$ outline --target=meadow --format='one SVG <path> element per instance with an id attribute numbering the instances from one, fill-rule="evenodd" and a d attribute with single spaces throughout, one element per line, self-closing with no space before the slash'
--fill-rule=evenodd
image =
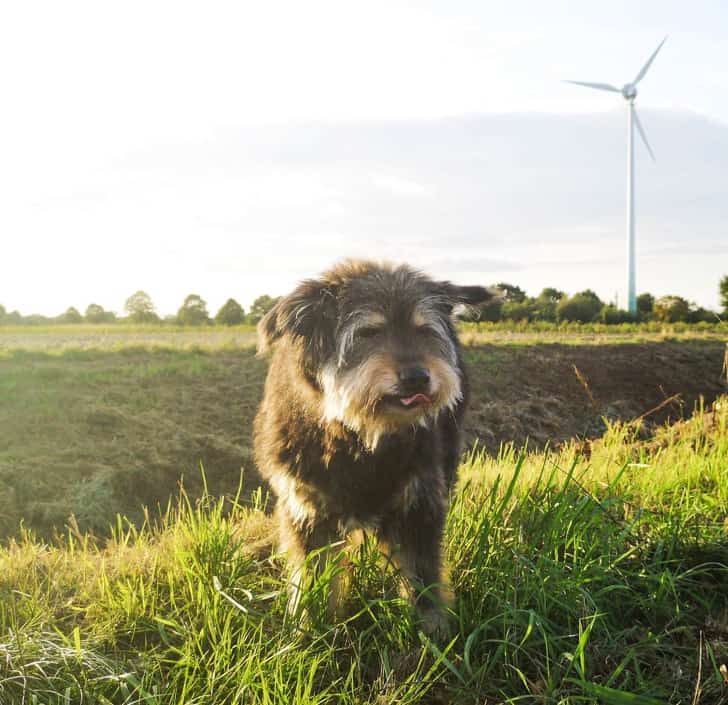
<path id="1" fill-rule="evenodd" d="M 608 705 L 728 702 L 728 404 L 721 375 L 725 337 L 640 332 L 647 340 L 564 340 L 535 345 L 529 340 L 471 341 L 466 352 L 476 384 L 468 436 L 472 450 L 464 457 L 448 520 L 446 552 L 453 594 L 451 638 L 434 642 L 426 637 L 395 589 L 397 579 L 370 542 L 350 553 L 352 580 L 346 620 L 328 623 L 323 607 L 333 564 L 306 597 L 313 620 L 303 628 L 286 620 L 283 562 L 273 546 L 269 496 L 256 478 L 249 451 L 249 429 L 266 367 L 245 340 L 188 341 L 165 337 L 166 331 L 139 331 L 157 341 L 94 340 L 66 345 L 57 330 L 32 334 L 50 336 L 35 348 L 0 335 L 0 504 L 5 538 L 0 547 L 0 703 L 192 704 L 226 703 L 604 703 Z"/>
<path id="2" fill-rule="evenodd" d="M 0 325 L 0 351 L 23 349 L 58 353 L 65 350 L 94 349 L 112 350 L 136 346 L 177 349 L 201 348 L 206 350 L 255 345 L 255 327 L 251 325 L 225 326 L 183 326 L 171 324 L 83 324 L 75 325 Z M 460 330 L 463 340 L 471 344 L 494 342 L 534 343 L 555 342 L 565 344 L 601 344 L 606 341 L 623 342 L 642 342 L 668 340 L 725 340 L 728 335 L 728 322 L 706 323 L 664 323 L 656 321 L 637 323 L 607 324 L 603 323 L 500 321 L 496 322 L 460 323 Z"/>

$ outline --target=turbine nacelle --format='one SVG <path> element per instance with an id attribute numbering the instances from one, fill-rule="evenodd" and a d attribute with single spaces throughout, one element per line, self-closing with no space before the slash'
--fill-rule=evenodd
<path id="1" fill-rule="evenodd" d="M 608 92 L 621 93 L 626 100 L 633 101 L 637 95 L 637 84 L 643 79 L 655 58 L 668 37 L 665 37 L 632 81 L 623 85 L 621 89 L 611 84 L 603 83 L 576 81 L 566 81 L 566 82 Z"/>
<path id="2" fill-rule="evenodd" d="M 634 100 L 637 96 L 637 89 L 635 84 L 631 83 L 627 83 L 622 87 L 621 92 L 623 97 L 627 100 Z"/>
<path id="3" fill-rule="evenodd" d="M 597 82 L 572 81 L 570 80 L 565 82 L 598 90 L 621 94 L 624 99 L 633 104 L 638 94 L 637 85 L 644 77 L 667 38 L 666 36 L 652 54 L 644 65 L 637 74 L 632 82 L 625 83 L 621 89 L 612 84 Z M 653 160 L 655 159 L 654 154 L 649 144 L 645 131 L 632 104 L 630 116 L 631 115 L 640 136 Z"/>

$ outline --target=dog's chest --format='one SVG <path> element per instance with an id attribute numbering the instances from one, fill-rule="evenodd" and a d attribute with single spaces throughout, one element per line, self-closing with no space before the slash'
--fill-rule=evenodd
<path id="1" fill-rule="evenodd" d="M 399 512 L 407 509 L 415 488 L 428 481 L 437 463 L 435 449 L 431 437 L 392 439 L 372 453 L 342 442 L 328 451 L 325 464 L 319 451 L 309 458 L 299 475 L 308 487 L 312 499 L 327 515 L 339 515 L 343 520 L 366 523 L 376 522 L 377 518 L 394 511 Z"/>

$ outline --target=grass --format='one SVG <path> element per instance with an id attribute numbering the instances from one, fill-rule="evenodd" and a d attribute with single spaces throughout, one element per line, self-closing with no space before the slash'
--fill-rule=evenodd
<path id="1" fill-rule="evenodd" d="M 254 348 L 256 338 L 255 327 L 250 324 L 230 327 L 189 327 L 169 325 L 93 324 L 76 325 L 16 326 L 0 326 L 0 357 L 19 350 L 40 351 L 52 354 L 90 350 L 118 351 L 135 347 L 141 347 L 164 350 L 222 350 L 243 347 Z"/>
<path id="2" fill-rule="evenodd" d="M 234 333 L 255 332 L 256 326 L 252 324 L 243 324 L 232 326 L 187 326 L 167 323 L 151 324 L 127 323 L 100 323 L 96 324 L 88 323 L 78 324 L 55 324 L 33 325 L 24 324 L 0 325 L 0 334 L 15 334 L 42 335 L 55 333 L 60 335 L 97 334 L 108 334 L 117 333 L 122 334 L 149 333 L 153 334 L 162 333 L 228 332 Z"/>
<path id="3" fill-rule="evenodd" d="M 728 333 L 728 322 L 724 321 L 713 323 L 665 323 L 654 321 L 650 322 L 615 324 L 566 322 L 556 323 L 541 321 L 531 322 L 520 321 L 460 323 L 462 341 L 471 344 L 481 344 L 495 342 L 502 344 L 553 343 L 580 345 L 586 344 L 597 345 L 620 343 L 636 343 L 662 341 L 717 340 L 725 340 Z"/>
<path id="4" fill-rule="evenodd" d="M 241 466 L 246 469 L 246 494 L 256 488 L 258 479 L 252 466 L 250 430 L 263 385 L 266 361 L 256 358 L 252 346 L 217 339 L 215 330 L 192 334 L 209 338 L 204 346 L 191 345 L 174 333 L 158 333 L 157 342 L 141 345 L 134 336 L 115 339 L 112 346 L 99 331 L 86 348 L 68 348 L 75 338 L 57 335 L 36 349 L 10 349 L 0 353 L 0 538 L 17 532 L 20 522 L 47 538 L 73 515 L 82 530 L 106 533 L 110 517 L 119 511 L 137 523 L 143 522 L 142 506 L 164 506 L 183 475 L 189 496 L 194 500 L 202 491 L 198 466 L 203 463 L 212 495 L 234 495 Z M 537 443 L 602 433 L 601 415 L 634 417 L 658 404 L 664 397 L 680 392 L 688 412 L 699 393 L 711 398 L 725 387 L 718 383 L 726 345 L 718 340 L 690 340 L 632 345 L 530 345 L 509 340 L 508 344 L 468 345 L 464 354 L 471 369 L 472 401 L 465 429 L 469 443 L 477 438 L 496 453 L 502 440 Z M 584 375 L 595 405 L 575 376 L 575 367 Z"/>
<path id="5" fill-rule="evenodd" d="M 333 566 L 305 596 L 314 619 L 304 631 L 284 619 L 283 561 L 269 549 L 272 526 L 261 491 L 248 501 L 217 499 L 209 494 L 194 503 L 184 493 L 159 516 L 149 516 L 139 529 L 119 516 L 107 541 L 74 529 L 48 543 L 27 532 L 0 548 L 0 703 L 206 704 L 521 703 L 648 705 L 663 703 L 724 703 L 728 698 L 724 669 L 728 658 L 728 399 L 643 439 L 640 424 L 611 424 L 602 440 L 567 445 L 558 451 L 525 454 L 507 445 L 497 459 L 474 450 L 464 461 L 447 524 L 446 551 L 454 594 L 452 640 L 436 643 L 422 635 L 412 614 L 391 589 L 396 576 L 383 569 L 371 543 L 353 553 L 349 618 L 333 625 L 321 617 Z"/>
<path id="6" fill-rule="evenodd" d="M 156 349 L 128 347 L 115 351 L 67 350 L 57 354 L 37 351 L 14 351 L 0 362 L 0 514 L 0 535 L 15 531 L 20 522 L 49 534 L 55 526 L 63 526 L 72 513 L 83 527 L 103 532 L 116 511 L 126 513 L 135 521 L 143 520 L 141 505 L 164 504 L 181 476 L 187 476 L 190 491 L 200 491 L 199 462 L 209 465 L 211 487 L 216 493 L 234 492 L 241 465 L 249 461 L 248 431 L 258 400 L 265 367 L 250 348 L 212 351 L 201 349 Z"/>
<path id="7" fill-rule="evenodd" d="M 0 325 L 0 356 L 14 350 L 34 350 L 58 354 L 65 351 L 84 350 L 106 350 L 115 351 L 135 345 L 163 349 L 192 349 L 215 350 L 255 346 L 256 334 L 254 325 L 189 327 L 167 324 L 116 324 L 41 325 Z M 671 340 L 724 340 L 728 334 L 728 322 L 674 323 L 650 322 L 609 325 L 601 323 L 502 321 L 500 322 L 460 323 L 461 336 L 465 343 L 478 344 L 497 342 L 501 344 L 546 343 L 596 344 L 622 342 L 626 343 Z"/>

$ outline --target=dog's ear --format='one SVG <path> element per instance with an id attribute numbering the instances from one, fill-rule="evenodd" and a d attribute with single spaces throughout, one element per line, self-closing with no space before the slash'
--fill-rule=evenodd
<path id="1" fill-rule="evenodd" d="M 480 305 L 493 300 L 503 299 L 503 293 L 498 289 L 488 287 L 476 286 L 459 286 L 447 281 L 441 282 L 436 282 L 436 293 L 450 313 L 457 316 L 468 310 L 468 308 Z"/>
<path id="2" fill-rule="evenodd" d="M 292 293 L 280 299 L 258 324 L 258 352 L 262 354 L 268 351 L 274 342 L 285 335 L 302 340 L 306 362 L 316 367 L 332 352 L 337 312 L 335 291 L 332 286 L 326 282 L 315 280 L 305 280 Z"/>

